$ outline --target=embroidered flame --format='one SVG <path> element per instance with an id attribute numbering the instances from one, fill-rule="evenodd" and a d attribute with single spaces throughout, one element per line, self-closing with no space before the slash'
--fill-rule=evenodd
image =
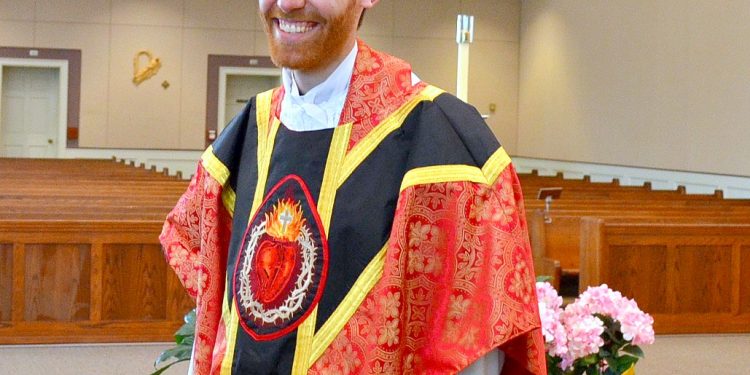
<path id="1" fill-rule="evenodd" d="M 270 214 L 268 213 L 265 214 L 266 226 L 266 233 L 272 237 L 280 240 L 292 242 L 296 240 L 299 235 L 301 228 L 306 221 L 303 216 L 300 202 L 295 202 L 290 199 L 283 199 L 275 204 Z"/>

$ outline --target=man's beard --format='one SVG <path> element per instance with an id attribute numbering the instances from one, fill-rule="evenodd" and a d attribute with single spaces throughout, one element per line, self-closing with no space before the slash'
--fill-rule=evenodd
<path id="1" fill-rule="evenodd" d="M 350 36 L 356 29 L 356 19 L 359 15 L 357 10 L 355 1 L 351 1 L 343 13 L 331 19 L 326 20 L 316 12 L 304 10 L 295 11 L 288 14 L 282 13 L 276 5 L 267 13 L 261 15 L 267 36 L 272 61 L 278 66 L 300 71 L 313 71 L 327 66 L 345 54 L 343 50 Z M 318 34 L 315 38 L 293 43 L 283 42 L 274 36 L 274 23 L 273 18 L 286 18 L 292 20 L 312 20 L 318 22 L 317 28 L 314 32 Z"/>

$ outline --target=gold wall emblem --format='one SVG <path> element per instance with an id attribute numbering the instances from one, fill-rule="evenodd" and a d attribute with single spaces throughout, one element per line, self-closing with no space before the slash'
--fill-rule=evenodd
<path id="1" fill-rule="evenodd" d="M 143 49 L 136 54 L 133 61 L 134 71 L 133 83 L 137 85 L 157 74 L 162 65 L 159 58 L 154 58 L 151 52 Z M 144 55 L 147 59 L 146 66 L 141 68 L 141 62 Z"/>

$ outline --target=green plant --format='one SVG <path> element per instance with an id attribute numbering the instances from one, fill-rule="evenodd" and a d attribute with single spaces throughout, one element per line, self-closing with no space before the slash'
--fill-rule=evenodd
<path id="1" fill-rule="evenodd" d="M 553 278 L 552 276 L 544 275 L 538 275 L 535 280 L 537 281 L 535 282 L 552 282 Z"/>
<path id="2" fill-rule="evenodd" d="M 157 375 L 161 374 L 176 363 L 187 361 L 191 360 L 192 348 L 194 340 L 195 330 L 196 312 L 194 308 L 184 316 L 184 323 L 174 334 L 176 346 L 162 352 L 157 358 L 154 363 L 155 370 L 151 375 Z"/>

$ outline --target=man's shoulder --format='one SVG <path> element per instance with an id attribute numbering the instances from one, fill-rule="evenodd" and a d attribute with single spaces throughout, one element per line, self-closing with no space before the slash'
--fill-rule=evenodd
<path id="1" fill-rule="evenodd" d="M 220 133 L 215 142 L 218 145 L 225 143 L 236 137 L 246 129 L 248 125 L 248 120 L 255 122 L 255 115 L 257 108 L 257 100 L 258 96 L 254 96 L 248 100 L 248 101 L 241 111 L 234 115 L 234 117 L 228 122 Z"/>
<path id="2" fill-rule="evenodd" d="M 468 164 L 480 166 L 501 146 L 499 142 L 476 108 L 466 103 L 449 93 L 444 92 L 430 100 L 423 101 L 412 112 L 404 124 L 404 131 L 413 141 L 413 154 L 426 163 L 453 164 Z M 423 163 L 419 162 L 416 166 Z"/>
<path id="3" fill-rule="evenodd" d="M 450 93 L 445 92 L 436 97 L 426 106 L 425 110 L 437 112 L 433 115 L 443 121 L 434 121 L 436 125 L 442 127 L 441 131 L 454 131 L 468 149 L 478 149 L 485 148 L 496 149 L 499 145 L 499 141 L 486 122 L 478 110 L 473 106 L 467 103 Z"/>
<path id="4" fill-rule="evenodd" d="M 257 94 L 249 99 L 241 111 L 236 114 L 226 125 L 217 138 L 214 143 L 214 148 L 221 147 L 225 144 L 229 143 L 233 143 L 235 139 L 243 137 L 249 128 L 256 128 L 258 115 L 260 114 L 270 119 L 270 115 L 275 109 L 279 103 L 278 102 L 283 91 L 281 87 L 274 88 Z"/>
<path id="5" fill-rule="evenodd" d="M 272 109 L 272 102 L 266 98 L 278 89 L 274 89 L 257 95 L 250 98 L 248 102 L 239 113 L 238 112 L 219 134 L 212 144 L 212 150 L 215 156 L 228 167 L 234 165 L 244 149 L 250 146 L 254 147 L 257 142 L 257 116 L 259 111 L 269 113 Z M 253 143 L 248 146 L 248 142 Z"/>

